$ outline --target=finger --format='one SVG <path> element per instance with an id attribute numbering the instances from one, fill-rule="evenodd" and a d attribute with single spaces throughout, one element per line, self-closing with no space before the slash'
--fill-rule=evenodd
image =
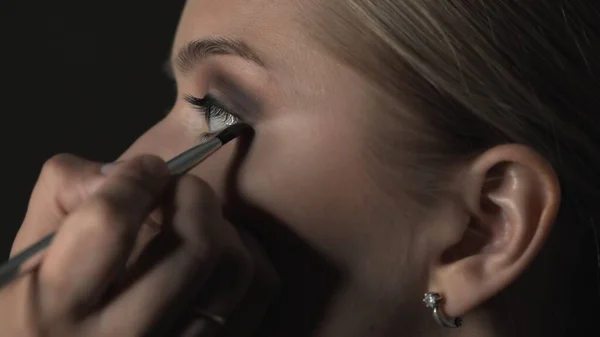
<path id="1" fill-rule="evenodd" d="M 152 212 L 145 221 L 140 228 L 138 232 L 134 246 L 130 255 L 127 261 L 127 268 L 134 266 L 147 246 L 156 236 L 160 234 L 162 227 L 163 220 L 161 208 L 157 208 Z"/>
<path id="2" fill-rule="evenodd" d="M 31 196 L 26 215 L 13 243 L 10 256 L 12 257 L 56 230 L 66 215 L 74 209 L 84 200 L 100 185 L 104 178 L 100 173 L 100 164 L 96 163 L 68 154 L 62 154 L 53 157 L 45 163 Z M 42 254 L 29 259 L 22 269 L 26 269 L 32 265 L 37 265 Z"/>
<path id="3" fill-rule="evenodd" d="M 131 278 L 131 271 L 135 266 L 137 262 L 148 246 L 161 232 L 162 228 L 162 215 L 159 209 L 155 209 L 148 217 L 141 226 L 135 238 L 135 241 L 127 259 L 125 263 L 115 276 L 114 280 L 110 286 L 111 290 L 116 290 L 124 288 Z"/>
<path id="4" fill-rule="evenodd" d="M 42 290 L 51 309 L 56 311 L 68 310 L 94 300 L 101 294 L 114 275 L 119 270 L 126 259 L 140 225 L 155 206 L 169 178 L 169 172 L 163 160 L 153 156 L 142 156 L 115 167 L 110 173 L 102 186 L 76 210 L 67 217 L 47 253 L 39 273 L 40 281 L 46 289 Z"/>
<path id="5" fill-rule="evenodd" d="M 175 185 L 173 213 L 166 219 L 172 219 L 168 226 L 164 225 L 163 231 L 149 247 L 140 261 L 148 264 L 141 269 L 147 268 L 134 284 L 113 302 L 102 315 L 102 321 L 115 322 L 111 327 L 111 332 L 142 335 L 150 325 L 157 330 L 170 325 L 173 321 L 186 307 L 204 285 L 219 264 L 233 249 L 244 250 L 240 242 L 232 228 L 225 223 L 221 216 L 221 211 L 214 192 L 206 183 L 193 176 L 185 176 Z M 136 320 L 116 319 L 132 312 L 136 313 Z M 248 276 L 243 275 L 236 278 L 242 283 L 247 283 Z M 238 302 L 239 298 L 232 298 L 231 301 Z M 229 289 L 238 296 L 235 289 Z"/>
<path id="6" fill-rule="evenodd" d="M 251 255 L 245 247 L 239 246 L 244 248 L 237 248 L 231 247 L 211 276 L 207 283 L 201 290 L 199 294 L 179 320 L 183 331 L 182 336 L 194 336 L 211 337 L 219 334 L 225 323 L 229 324 L 230 317 L 246 296 L 254 275 L 255 265 Z M 243 244 L 236 237 L 237 245 Z"/>
<path id="7" fill-rule="evenodd" d="M 227 323 L 218 333 L 219 336 L 244 337 L 254 336 L 275 296 L 278 294 L 280 287 L 280 280 L 274 268 L 263 249 L 254 238 L 243 230 L 239 229 L 238 231 L 246 247 L 253 257 L 254 265 L 254 276 L 251 284 L 247 290 L 242 302 L 236 307 L 234 312 L 227 319 Z M 206 324 L 206 319 L 194 319 L 190 324 L 183 337 L 193 336 L 206 337 L 202 330 L 197 328 Z"/>

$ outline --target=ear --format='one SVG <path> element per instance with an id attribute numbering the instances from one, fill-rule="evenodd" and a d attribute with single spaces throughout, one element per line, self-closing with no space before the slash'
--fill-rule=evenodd
<path id="1" fill-rule="evenodd" d="M 451 226 L 458 230 L 441 246 L 432 263 L 429 282 L 429 291 L 441 293 L 444 298 L 443 309 L 450 316 L 462 316 L 495 295 L 514 281 L 529 265 L 543 246 L 557 215 L 560 202 L 559 182 L 554 171 L 546 160 L 528 147 L 513 144 L 494 147 L 471 161 L 458 177 L 459 183 L 457 188 L 463 215 L 445 223 L 440 222 L 438 226 Z"/>

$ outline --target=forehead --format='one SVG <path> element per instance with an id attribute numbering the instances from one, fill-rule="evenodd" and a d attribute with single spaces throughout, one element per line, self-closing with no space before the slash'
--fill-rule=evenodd
<path id="1" fill-rule="evenodd" d="M 363 100 L 368 85 L 356 71 L 343 63 L 315 38 L 315 33 L 323 33 L 316 29 L 314 19 L 320 10 L 321 0 L 188 0 L 179 24 L 173 47 L 173 53 L 177 54 L 184 46 L 195 40 L 219 37 L 242 41 L 265 63 L 268 69 L 269 97 L 276 97 L 278 104 L 287 106 L 293 103 L 307 110 L 309 102 L 320 102 L 325 100 L 331 104 L 337 101 L 358 104 L 350 99 Z"/>
<path id="2" fill-rule="evenodd" d="M 306 2 L 301 6 L 297 0 L 188 0 L 183 12 L 175 39 L 173 51 L 177 52 L 184 44 L 196 39 L 208 37 L 224 37 L 242 40 L 258 53 L 260 57 L 275 63 L 289 47 L 295 44 L 305 44 L 309 41 L 307 32 L 299 21 L 301 9 L 306 8 Z"/>

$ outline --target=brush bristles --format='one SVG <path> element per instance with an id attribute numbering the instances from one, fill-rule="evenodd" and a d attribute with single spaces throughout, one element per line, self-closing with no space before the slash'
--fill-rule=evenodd
<path id="1" fill-rule="evenodd" d="M 242 123 L 237 123 L 235 124 L 230 126 L 218 133 L 215 137 L 219 139 L 223 145 L 236 138 L 242 134 L 248 127 L 249 129 L 249 125 Z"/>

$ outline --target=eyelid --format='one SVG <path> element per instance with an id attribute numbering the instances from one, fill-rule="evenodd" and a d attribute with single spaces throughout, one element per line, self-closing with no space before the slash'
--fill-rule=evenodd
<path id="1" fill-rule="evenodd" d="M 249 119 L 253 119 L 258 118 L 262 109 L 259 97 L 254 94 L 251 88 L 247 87 L 232 79 L 231 77 L 220 74 L 215 80 L 214 87 L 220 89 L 216 91 L 221 95 L 216 95 L 218 98 L 222 95 L 224 101 L 229 103 L 233 111 Z"/>
<path id="2" fill-rule="evenodd" d="M 210 104 L 223 111 L 235 118 L 240 120 L 245 121 L 245 118 L 236 113 L 234 109 L 230 108 L 227 104 L 224 103 L 214 95 L 207 93 L 201 98 L 195 96 L 189 95 L 184 96 L 184 100 L 195 107 L 200 107 L 206 104 L 205 101 L 211 102 Z"/>
<path id="3" fill-rule="evenodd" d="M 204 142 L 215 136 L 218 132 L 222 131 L 222 127 L 215 130 L 211 129 L 211 119 L 224 119 L 224 127 L 240 122 L 244 122 L 245 120 L 241 118 L 236 114 L 231 112 L 231 109 L 227 108 L 221 101 L 211 94 L 207 93 L 201 98 L 190 95 L 185 95 L 184 98 L 192 107 L 204 115 L 206 123 L 208 127 L 208 131 L 201 133 L 197 138 L 197 142 L 200 143 Z M 232 118 L 231 124 L 225 120 L 230 118 Z"/>
<path id="4" fill-rule="evenodd" d="M 213 94 L 208 93 L 205 95 L 205 99 L 207 99 L 216 107 L 226 112 L 236 118 L 242 120 L 244 120 L 237 111 L 239 110 L 239 108 L 233 107 L 217 97 L 217 96 Z"/>

